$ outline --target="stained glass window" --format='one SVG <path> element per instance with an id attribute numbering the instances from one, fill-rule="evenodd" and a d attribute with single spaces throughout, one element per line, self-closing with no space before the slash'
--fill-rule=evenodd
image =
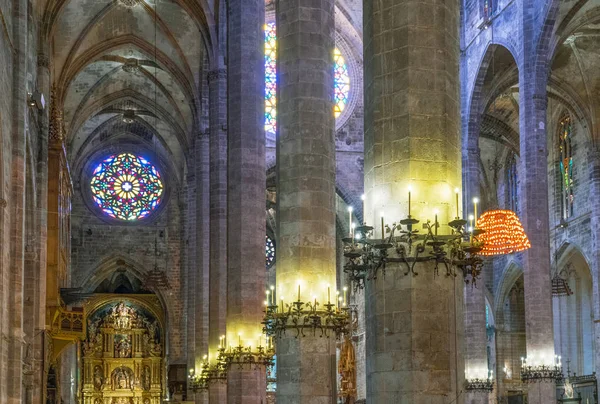
<path id="1" fill-rule="evenodd" d="M 276 131 L 276 109 L 277 61 L 276 56 L 277 46 L 276 27 L 274 23 L 265 24 L 265 132 L 274 134 Z M 334 115 L 337 119 L 346 108 L 348 102 L 350 91 L 350 79 L 348 71 L 348 67 L 344 57 L 337 47 L 333 52 L 334 68 Z"/>
<path id="2" fill-rule="evenodd" d="M 268 133 L 276 133 L 276 84 L 277 80 L 276 75 L 276 30 L 274 22 L 265 26 L 265 131 Z"/>
<path id="3" fill-rule="evenodd" d="M 573 164 L 572 141 L 572 123 L 570 117 L 566 116 L 560 121 L 559 128 L 559 143 L 560 169 L 562 193 L 562 215 L 564 219 L 568 219 L 573 215 L 574 197 L 574 181 Z"/>
<path id="4" fill-rule="evenodd" d="M 334 114 L 335 118 L 338 118 L 344 110 L 347 105 L 350 87 L 350 80 L 347 65 L 343 56 L 337 47 L 334 51 L 334 85 L 335 95 Z"/>
<path id="5" fill-rule="evenodd" d="M 143 157 L 128 153 L 122 153 L 117 155 L 113 155 L 103 160 L 93 171 L 90 185 L 93 199 L 99 208 L 107 215 L 113 218 L 128 221 L 133 221 L 144 218 L 157 208 L 162 199 L 163 185 L 160 173 L 150 162 Z"/>
<path id="6" fill-rule="evenodd" d="M 518 198 L 517 167 L 517 162 L 516 157 L 514 153 L 510 153 L 507 161 L 506 178 L 506 193 L 507 209 L 517 212 L 518 208 Z"/>
<path id="7" fill-rule="evenodd" d="M 266 268 L 268 269 L 274 263 L 275 257 L 275 246 L 273 240 L 268 236 L 266 236 Z"/>

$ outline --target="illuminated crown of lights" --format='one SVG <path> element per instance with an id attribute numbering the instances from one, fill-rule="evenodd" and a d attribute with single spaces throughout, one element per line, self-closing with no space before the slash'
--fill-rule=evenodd
<path id="1" fill-rule="evenodd" d="M 482 214 L 477 221 L 477 228 L 486 231 L 478 237 L 483 244 L 483 248 L 480 255 L 496 255 L 509 254 L 526 250 L 531 247 L 529 240 L 517 215 L 512 210 L 491 210 Z"/>

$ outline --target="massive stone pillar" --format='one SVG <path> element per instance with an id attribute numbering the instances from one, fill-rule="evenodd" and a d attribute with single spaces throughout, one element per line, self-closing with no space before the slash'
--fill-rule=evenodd
<path id="1" fill-rule="evenodd" d="M 439 234 L 450 234 L 450 229 L 446 224 L 456 216 L 455 188 L 461 188 L 461 161 L 459 99 L 459 1 L 408 2 L 398 0 L 364 1 L 365 93 L 365 221 L 375 225 L 375 235 L 381 234 L 380 213 L 384 214 L 388 223 L 406 218 L 408 211 L 408 189 L 412 189 L 411 215 L 422 221 L 433 220 L 436 209 L 441 226 Z M 461 343 L 463 339 L 463 275 L 447 277 L 443 270 L 435 276 L 433 263 L 420 263 L 415 266 L 417 276 L 405 275 L 405 267 L 388 265 L 386 274 L 366 283 L 366 321 L 367 403 L 422 403 L 461 402 L 464 385 L 464 361 Z"/>
<path id="2" fill-rule="evenodd" d="M 227 289 L 227 143 L 227 70 L 222 67 L 208 72 L 209 89 L 210 161 L 210 265 L 209 285 L 210 289 L 209 306 L 209 361 L 214 363 L 217 354 L 220 338 L 226 331 Z M 209 390 L 209 403 L 214 404 L 221 404 L 227 401 L 227 389 L 224 383 L 211 383 Z"/>
<path id="3" fill-rule="evenodd" d="M 229 145 L 228 248 L 228 279 L 227 334 L 228 345 L 237 346 L 240 340 L 243 346 L 251 346 L 255 352 L 258 345 L 265 346 L 265 339 L 261 336 L 266 284 L 265 251 L 266 220 L 265 207 L 266 172 L 265 161 L 264 104 L 264 0 L 230 0 L 228 7 L 228 115 Z M 264 366 L 246 365 L 242 368 L 235 365 L 230 368 L 228 375 L 228 404 L 263 404 L 266 399 L 266 370 Z"/>
<path id="4" fill-rule="evenodd" d="M 522 69 L 533 70 L 528 73 L 521 72 L 520 77 L 520 117 L 520 161 L 522 165 L 520 172 L 527 173 L 527 181 L 519 181 L 519 192 L 521 207 L 521 217 L 524 228 L 530 240 L 532 247 L 524 252 L 522 261 L 524 273 L 526 332 L 528 362 L 534 365 L 538 364 L 553 365 L 555 352 L 554 345 L 550 259 L 547 154 L 547 134 L 546 130 L 547 110 L 547 101 L 546 84 L 537 84 L 535 70 L 527 63 Z M 533 404 L 545 404 L 557 401 L 555 383 L 539 382 L 529 384 L 528 403 Z"/>
<path id="5" fill-rule="evenodd" d="M 594 197 L 591 202 L 591 212 L 592 246 L 592 256 L 590 260 L 591 270 L 595 278 L 600 274 L 600 198 Z M 590 146 L 588 152 L 588 159 L 590 166 L 591 194 L 596 196 L 600 195 L 600 149 L 596 146 Z M 592 282 L 593 294 L 592 306 L 594 333 L 594 347 L 600 347 L 600 282 Z M 600 374 L 600 349 L 594 348 L 594 361 L 596 374 Z"/>
<path id="6" fill-rule="evenodd" d="M 466 376 L 468 380 L 477 379 L 487 379 L 489 370 L 487 360 L 487 341 L 486 318 L 485 287 L 482 279 L 477 286 L 465 285 L 465 308 L 464 312 L 465 322 L 465 345 L 469 347 L 465 352 L 465 366 Z M 472 390 L 465 393 L 465 404 L 479 404 L 488 403 L 490 395 L 486 390 Z M 492 265 L 487 265 L 486 269 L 493 269 Z"/>
<path id="7" fill-rule="evenodd" d="M 334 0 L 295 0 L 278 2 L 277 11 L 278 53 L 278 80 L 277 195 L 278 201 L 277 223 L 278 227 L 277 260 L 277 299 L 290 303 L 297 300 L 298 282 L 302 288 L 301 300 L 308 302 L 315 295 L 322 304 L 327 298 L 327 284 L 334 290 L 336 282 L 335 183 L 335 157 L 333 96 Z M 334 403 L 336 398 L 335 369 L 335 339 L 309 335 L 295 339 L 291 331 L 288 335 L 277 340 L 277 401 L 290 404 L 311 403 Z"/>
<path id="8" fill-rule="evenodd" d="M 23 383 L 24 337 L 24 273 L 26 186 L 27 170 L 26 157 L 27 121 L 28 117 L 27 88 L 28 14 L 27 1 L 13 1 L 12 25 L 13 29 L 14 59 L 12 70 L 12 117 L 5 117 L 12 120 L 12 133 L 2 134 L 11 138 L 10 144 L 12 153 L 9 168 L 9 184 L 8 219 L 10 230 L 10 237 L 2 241 L 10 244 L 9 252 L 10 260 L 5 270 L 8 276 L 3 279 L 8 285 L 8 313 L 6 327 L 3 323 L 3 338 L 7 344 L 7 357 L 1 358 L 8 363 L 2 386 L 7 393 L 6 403 L 16 404 L 25 400 Z"/>

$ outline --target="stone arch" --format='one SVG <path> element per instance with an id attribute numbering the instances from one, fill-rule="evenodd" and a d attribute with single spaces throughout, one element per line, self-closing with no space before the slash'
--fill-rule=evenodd
<path id="1" fill-rule="evenodd" d="M 563 363 L 567 364 L 572 372 L 579 375 L 592 374 L 595 369 L 594 359 L 595 355 L 593 336 L 593 280 L 589 262 L 580 248 L 574 244 L 566 242 L 557 250 L 555 266 L 560 276 L 565 278 L 573 294 L 569 296 L 554 297 L 553 303 L 555 345 L 557 348 L 557 353 L 563 357 Z"/>
<path id="2" fill-rule="evenodd" d="M 495 59 L 499 51 L 511 69 L 513 65 L 518 69 L 519 65 L 516 51 L 510 44 L 500 40 L 489 41 L 479 61 L 478 67 L 471 82 L 467 85 L 468 91 L 466 95 L 462 127 L 463 131 L 462 148 L 463 183 L 464 185 L 463 196 L 473 196 L 481 194 L 480 178 L 482 171 L 479 144 L 481 131 L 484 120 L 486 106 L 490 99 L 490 94 L 496 94 L 499 90 L 490 86 L 486 91 L 485 84 L 495 83 L 504 87 L 510 84 L 514 79 L 509 76 L 509 81 L 500 82 L 496 77 L 490 77 L 490 68 L 495 65 Z M 465 199 L 466 211 L 470 210 L 470 201 Z"/>
<path id="3" fill-rule="evenodd" d="M 495 298 L 493 302 L 494 315 L 496 316 L 501 308 L 503 302 L 514 285 L 517 281 L 524 273 L 522 268 L 518 264 L 513 261 L 510 261 L 502 273 L 502 276 L 498 288 L 495 294 Z"/>
<path id="4" fill-rule="evenodd" d="M 94 267 L 87 274 L 75 287 L 80 287 L 84 293 L 92 293 L 101 285 L 103 281 L 114 273 L 120 268 L 126 268 L 125 272 L 138 279 L 143 280 L 147 271 L 140 268 L 138 263 L 131 259 L 122 255 L 111 255 L 103 259 Z M 162 290 L 154 291 L 160 302 L 165 312 L 166 318 L 169 318 L 168 314 L 173 312 L 173 309 L 169 303 L 170 301 Z"/>

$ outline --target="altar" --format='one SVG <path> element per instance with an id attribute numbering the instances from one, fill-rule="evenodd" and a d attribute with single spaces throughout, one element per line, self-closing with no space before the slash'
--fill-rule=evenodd
<path id="1" fill-rule="evenodd" d="M 128 297 L 119 300 L 113 299 L 98 303 L 87 317 L 87 337 L 82 346 L 82 362 L 83 374 L 82 399 L 83 404 L 160 404 L 165 384 L 164 365 L 164 328 L 161 315 L 153 305 L 141 298 Z"/>

